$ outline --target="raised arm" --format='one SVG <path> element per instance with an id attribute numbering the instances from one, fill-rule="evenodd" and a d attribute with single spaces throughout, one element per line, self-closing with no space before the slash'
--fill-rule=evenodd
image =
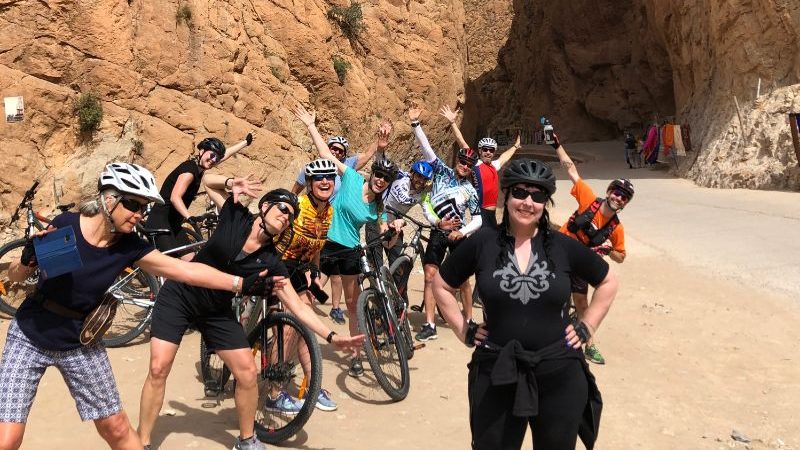
<path id="1" fill-rule="evenodd" d="M 421 115 L 422 109 L 413 104 L 408 113 L 409 118 L 411 121 L 411 127 L 416 139 L 422 150 L 424 160 L 428 162 L 432 162 L 436 160 L 437 156 L 430 144 L 420 124 L 419 117 Z"/>
<path id="2" fill-rule="evenodd" d="M 514 144 L 499 156 L 493 163 L 498 170 L 504 166 L 505 164 L 509 162 L 516 152 L 518 150 L 521 148 L 521 140 L 519 132 Z"/>
<path id="3" fill-rule="evenodd" d="M 366 164 L 377 153 L 383 155 L 387 146 L 388 146 L 389 138 L 393 128 L 391 123 L 387 120 L 385 120 L 380 125 L 374 141 L 373 141 L 365 152 L 356 154 L 358 159 L 356 165 L 356 170 L 361 170 Z"/>
<path id="4" fill-rule="evenodd" d="M 581 178 L 574 163 L 568 155 L 565 149 L 561 143 L 557 135 L 554 134 L 555 143 L 551 144 L 556 150 L 557 155 L 562 166 L 566 169 L 569 176 L 573 183 L 577 183 Z"/>
<path id="5" fill-rule="evenodd" d="M 220 164 L 233 156 L 244 148 L 252 144 L 254 139 L 252 131 L 246 135 L 245 140 L 226 148 L 225 157 L 218 163 Z"/>
<path id="6" fill-rule="evenodd" d="M 325 141 L 320 134 L 315 124 L 315 114 L 308 111 L 302 105 L 298 104 L 293 111 L 294 115 L 305 125 L 312 139 L 322 158 L 330 160 L 335 164 L 340 175 L 344 174 L 347 166 L 332 154 Z"/>
<path id="7" fill-rule="evenodd" d="M 452 111 L 449 106 L 446 105 L 441 108 L 439 113 L 447 119 L 450 123 L 450 127 L 454 134 L 456 138 L 458 145 L 462 148 L 470 148 L 469 144 L 465 140 L 456 122 L 458 114 L 458 110 Z"/>
<path id="8" fill-rule="evenodd" d="M 255 199 L 262 188 L 261 182 L 251 174 L 244 178 L 237 178 L 227 177 L 217 174 L 206 174 L 203 178 L 203 183 L 209 197 L 220 210 L 230 194 L 233 195 L 234 203 L 238 203 L 240 194 L 245 194 Z"/>

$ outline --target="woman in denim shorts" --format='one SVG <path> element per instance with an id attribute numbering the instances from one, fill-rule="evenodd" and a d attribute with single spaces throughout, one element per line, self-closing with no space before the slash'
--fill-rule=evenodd
<path id="1" fill-rule="evenodd" d="M 119 393 L 105 348 L 100 342 L 82 346 L 80 336 L 83 320 L 102 300 L 106 291 L 125 268 L 135 264 L 152 274 L 212 289 L 262 293 L 266 284 L 263 277 L 257 275 L 243 280 L 202 264 L 186 262 L 163 255 L 133 232 L 150 202 L 162 203 L 154 178 L 149 171 L 135 164 L 113 163 L 106 167 L 98 182 L 99 195 L 80 205 L 80 213 L 64 213 L 54 219 L 46 233 L 56 228 L 72 227 L 75 233 L 75 244 L 81 260 L 81 267 L 65 274 L 46 279 L 40 276 L 35 293 L 23 302 L 9 328 L 0 366 L 0 449 L 15 449 L 21 446 L 27 419 L 41 378 L 47 368 L 53 366 L 60 371 L 76 404 L 81 420 L 93 420 L 99 433 L 113 449 L 142 449 L 142 445 L 121 405 Z M 8 276 L 13 281 L 20 281 L 32 276 L 38 264 L 32 242 L 30 240 L 23 250 L 20 260 L 11 264 Z"/>

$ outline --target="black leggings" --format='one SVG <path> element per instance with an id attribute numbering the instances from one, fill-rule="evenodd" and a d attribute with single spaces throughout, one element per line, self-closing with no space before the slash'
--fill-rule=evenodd
<path id="1" fill-rule="evenodd" d="M 534 450 L 575 450 L 579 427 L 588 398 L 588 384 L 586 375 L 579 360 L 543 361 L 537 369 L 536 380 L 538 384 L 538 416 L 527 418 L 512 416 L 512 410 L 516 385 L 492 386 L 490 377 L 493 364 L 479 364 L 474 362 L 470 364 L 468 387 L 472 441 L 472 448 L 476 450 L 517 450 L 521 448 L 526 430 L 529 424 L 533 433 Z"/>

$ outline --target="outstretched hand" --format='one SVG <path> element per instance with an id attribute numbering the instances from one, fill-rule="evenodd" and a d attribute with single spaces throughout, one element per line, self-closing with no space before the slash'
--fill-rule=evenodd
<path id="1" fill-rule="evenodd" d="M 315 113 L 309 111 L 302 105 L 298 103 L 292 111 L 295 116 L 300 120 L 308 127 L 309 127 L 315 124 L 315 120 L 316 118 Z"/>
<path id="2" fill-rule="evenodd" d="M 521 137 L 519 132 L 516 137 L 516 139 L 514 143 L 514 147 L 519 148 L 521 148 Z"/>
<path id="3" fill-rule="evenodd" d="M 451 110 L 449 106 L 445 105 L 440 109 L 439 114 L 445 117 L 451 124 L 455 123 L 456 120 L 458 115 L 458 110 Z"/>
<path id="4" fill-rule="evenodd" d="M 256 179 L 253 174 L 249 174 L 246 178 L 234 178 L 231 183 L 231 191 L 234 203 L 239 203 L 239 195 L 244 194 L 255 199 L 262 190 L 262 182 Z"/>
<path id="5" fill-rule="evenodd" d="M 553 142 L 554 143 L 550 144 L 554 149 L 558 149 L 561 145 L 560 140 L 557 133 L 556 135 L 555 131 L 553 134 Z"/>
<path id="6" fill-rule="evenodd" d="M 336 346 L 340 350 L 345 351 L 349 353 L 354 353 L 363 346 L 365 340 L 365 336 L 364 334 L 349 337 L 337 335 L 333 336 L 331 343 Z"/>
<path id="7" fill-rule="evenodd" d="M 408 111 L 408 116 L 411 122 L 419 120 L 419 118 L 423 110 L 423 109 L 418 106 L 416 102 L 412 102 L 411 106 Z"/>
<path id="8" fill-rule="evenodd" d="M 392 124 L 388 121 L 383 121 L 379 127 L 377 131 L 377 140 L 379 148 L 384 148 L 388 146 L 389 140 L 389 136 L 391 135 L 393 128 Z"/>

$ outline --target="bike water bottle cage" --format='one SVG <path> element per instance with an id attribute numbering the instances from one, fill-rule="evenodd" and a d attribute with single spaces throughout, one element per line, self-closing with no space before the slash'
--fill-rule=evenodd
<path id="1" fill-rule="evenodd" d="M 592 247 L 600 245 L 606 241 L 620 222 L 615 214 L 602 228 L 598 228 L 593 224 L 593 219 L 602 205 L 604 199 L 598 197 L 584 212 L 575 211 L 568 221 L 567 228 L 569 232 L 577 235 L 581 230 L 588 240 L 585 245 Z"/>

